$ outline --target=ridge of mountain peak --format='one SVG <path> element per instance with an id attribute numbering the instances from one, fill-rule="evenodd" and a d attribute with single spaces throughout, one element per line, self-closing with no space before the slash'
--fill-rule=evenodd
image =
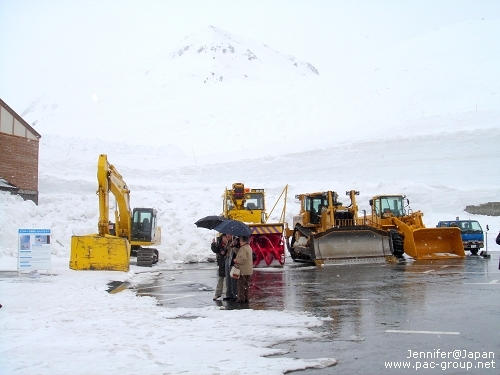
<path id="1" fill-rule="evenodd" d="M 319 72 L 311 63 L 299 60 L 292 56 L 287 56 L 264 44 L 231 33 L 216 26 L 210 25 L 184 38 L 179 48 L 169 54 L 171 65 L 175 66 L 175 71 L 183 71 L 182 77 L 190 76 L 205 83 L 214 82 L 221 82 L 245 79 L 256 80 L 291 79 L 302 77 L 318 76 Z"/>

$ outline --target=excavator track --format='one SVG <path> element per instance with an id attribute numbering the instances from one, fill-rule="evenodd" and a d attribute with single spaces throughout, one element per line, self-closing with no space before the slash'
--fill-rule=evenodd
<path id="1" fill-rule="evenodd" d="M 146 267 L 151 267 L 158 262 L 158 253 L 157 249 L 149 248 L 141 248 L 137 250 L 137 266 Z"/>

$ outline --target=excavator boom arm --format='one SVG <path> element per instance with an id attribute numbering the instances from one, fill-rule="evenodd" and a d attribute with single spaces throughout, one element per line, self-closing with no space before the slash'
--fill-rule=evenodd
<path id="1" fill-rule="evenodd" d="M 99 212 L 98 233 L 101 235 L 109 234 L 109 191 L 113 194 L 117 203 L 117 208 L 115 212 L 116 231 L 116 235 L 120 237 L 127 237 L 130 241 L 131 225 L 130 192 L 127 186 L 121 175 L 114 166 L 108 163 L 106 154 L 100 154 L 98 162 L 98 170 L 97 174 L 98 182 L 98 188 L 97 193 L 99 197 Z"/>

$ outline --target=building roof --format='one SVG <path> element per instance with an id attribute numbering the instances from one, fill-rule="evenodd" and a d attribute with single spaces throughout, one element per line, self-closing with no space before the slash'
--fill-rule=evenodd
<path id="1" fill-rule="evenodd" d="M 6 180 L 1 177 L 0 178 L 0 190 L 15 191 L 19 190 L 20 189 L 16 186 L 11 184 Z"/>
<path id="2" fill-rule="evenodd" d="M 41 135 L 20 116 L 9 106 L 0 98 L 0 105 L 6 109 L 15 118 L 24 126 L 34 135 L 35 135 L 37 139 L 41 138 Z"/>

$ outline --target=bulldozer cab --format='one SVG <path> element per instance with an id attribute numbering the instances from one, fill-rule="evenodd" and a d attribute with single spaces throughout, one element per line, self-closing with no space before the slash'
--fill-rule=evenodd
<path id="1" fill-rule="evenodd" d="M 322 194 L 317 194 L 305 196 L 303 201 L 304 207 L 304 212 L 308 212 L 309 220 L 303 220 L 305 225 L 307 221 L 311 224 L 318 225 L 321 221 L 321 212 L 323 207 L 329 207 L 328 201 L 328 197 L 327 193 L 320 193 Z"/>
<path id="2" fill-rule="evenodd" d="M 333 191 L 322 192 L 296 195 L 295 199 L 300 199 L 301 205 L 300 215 L 294 218 L 294 226 L 299 223 L 305 227 L 314 228 L 319 231 L 323 231 L 335 226 L 344 226 L 353 225 L 356 207 L 354 195 L 360 193 L 355 191 L 347 192 L 351 199 L 351 203 L 350 208 L 344 206 L 338 200 L 338 193 Z"/>
<path id="3" fill-rule="evenodd" d="M 156 223 L 157 210 L 150 208 L 134 208 L 132 218 L 132 231 L 130 240 L 135 241 L 154 242 L 155 238 L 156 229 L 157 221 Z"/>

